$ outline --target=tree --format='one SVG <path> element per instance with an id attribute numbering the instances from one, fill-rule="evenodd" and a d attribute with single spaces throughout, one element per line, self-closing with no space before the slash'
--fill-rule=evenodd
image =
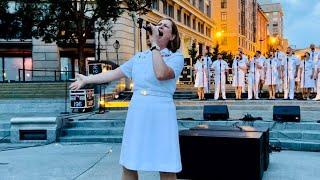
<path id="1" fill-rule="evenodd" d="M 196 61 L 197 52 L 198 52 L 196 48 L 196 44 L 194 43 L 192 43 L 192 45 L 190 49 L 188 49 L 188 53 L 190 56 L 192 60 L 192 64 L 194 64 Z"/>
<path id="2" fill-rule="evenodd" d="M 7 39 L 5 40 L 12 39 L 32 39 L 32 30 L 36 21 L 40 17 L 39 10 L 40 6 L 38 4 L 36 0 L 17 0 L 13 1 L 5 0 L 1 0 L 0 5 L 0 38 Z"/>
<path id="3" fill-rule="evenodd" d="M 90 0 L 53 0 L 42 3 L 41 13 L 41 17 L 39 21 L 35 23 L 35 28 L 32 35 L 37 38 L 42 38 L 42 40 L 48 43 L 52 42 L 56 42 L 59 47 L 76 47 L 78 52 L 79 60 L 80 73 L 85 73 L 85 62 L 84 51 L 87 39 L 93 38 L 95 32 L 101 32 L 104 38 L 107 39 L 110 35 L 112 25 L 121 15 L 124 11 L 136 12 L 142 14 L 147 13 L 151 5 L 151 0 L 96 0 L 94 1 Z"/>
<path id="4" fill-rule="evenodd" d="M 9 1 L 7 0 L 1 0 L 0 3 L 0 38 L 8 40 L 16 37 L 16 33 L 19 25 L 15 17 L 15 13 L 12 9 L 12 11 L 9 10 Z"/>
<path id="5" fill-rule="evenodd" d="M 221 51 L 221 56 L 222 54 L 223 59 L 227 61 L 227 63 L 231 65 L 233 62 L 234 57 L 231 52 L 223 51 Z"/>
<path id="6" fill-rule="evenodd" d="M 212 59 L 215 60 L 217 59 L 217 56 L 219 52 L 219 44 L 218 44 L 214 47 L 213 48 Z"/>

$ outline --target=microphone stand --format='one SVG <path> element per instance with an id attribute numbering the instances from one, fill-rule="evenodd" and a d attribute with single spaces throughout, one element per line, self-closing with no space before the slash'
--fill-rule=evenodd
<path id="1" fill-rule="evenodd" d="M 141 28 L 142 30 L 143 19 L 142 18 L 138 18 L 137 20 L 139 31 L 139 38 L 140 48 L 140 52 L 142 52 L 142 32 Z"/>

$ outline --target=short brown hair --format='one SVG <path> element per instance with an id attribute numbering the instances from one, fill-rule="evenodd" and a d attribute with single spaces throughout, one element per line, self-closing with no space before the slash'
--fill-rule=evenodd
<path id="1" fill-rule="evenodd" d="M 161 20 L 167 20 L 171 21 L 172 25 L 172 35 L 175 35 L 175 38 L 172 40 L 170 40 L 167 46 L 168 49 L 174 53 L 180 48 L 180 44 L 181 42 L 177 26 L 173 20 L 169 18 L 164 18 Z"/>

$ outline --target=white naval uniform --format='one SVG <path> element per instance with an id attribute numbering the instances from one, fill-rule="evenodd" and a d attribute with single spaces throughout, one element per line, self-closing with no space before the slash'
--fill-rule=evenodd
<path id="1" fill-rule="evenodd" d="M 310 52 L 310 57 L 313 61 L 315 66 L 314 65 L 315 70 L 315 74 L 316 73 L 316 69 L 317 69 L 318 62 L 320 59 L 320 51 L 311 51 L 310 49 L 309 54 Z M 320 96 L 320 92 L 318 92 L 318 81 L 316 79 L 315 84 L 315 90 L 314 88 L 313 92 L 317 92 L 317 94 L 319 93 Z M 314 76 L 318 79 L 316 74 Z M 319 89 L 320 91 L 320 86 Z"/>
<path id="2" fill-rule="evenodd" d="M 204 90 L 205 93 L 210 93 L 210 89 L 211 75 L 210 68 L 212 64 L 212 61 L 210 56 L 204 56 L 204 60 L 203 60 L 206 71 L 207 77 L 207 85 Z"/>
<path id="3" fill-rule="evenodd" d="M 277 85 L 279 80 L 279 67 L 278 60 L 275 58 L 270 58 L 266 60 L 264 65 L 266 69 L 266 74 L 265 85 Z"/>
<path id="4" fill-rule="evenodd" d="M 227 69 L 228 71 L 228 65 L 226 61 L 222 60 L 218 60 L 214 61 L 211 67 L 213 69 L 214 73 L 215 90 L 215 94 L 214 96 L 215 100 L 219 99 L 220 89 L 221 91 L 223 100 L 224 99 L 226 99 L 225 87 L 226 79 L 226 74 L 225 76 Z"/>
<path id="5" fill-rule="evenodd" d="M 235 87 L 244 87 L 245 85 L 245 70 L 242 69 L 245 68 L 246 68 L 246 60 L 242 59 L 240 60 L 236 60 L 236 58 L 233 62 L 232 67 L 232 75 L 233 73 L 232 86 Z"/>
<path id="6" fill-rule="evenodd" d="M 314 76 L 313 72 L 314 68 L 314 63 L 312 59 L 310 57 L 308 60 L 304 60 L 300 62 L 300 68 L 299 68 L 301 72 L 301 80 L 300 84 L 301 88 L 314 88 L 315 86 L 315 81 L 313 77 Z"/>
<path id="7" fill-rule="evenodd" d="M 260 56 L 260 58 L 259 58 L 263 65 L 263 68 L 259 69 L 260 76 L 260 80 L 264 80 L 265 78 L 265 73 L 264 66 L 266 59 L 264 56 Z"/>
<path id="8" fill-rule="evenodd" d="M 249 63 L 248 58 L 246 55 L 242 54 L 242 58 L 244 61 L 244 63 L 245 61 L 247 65 L 248 61 Z M 242 86 L 242 91 L 243 93 L 247 90 L 245 90 L 245 86 L 246 85 Z M 245 73 L 245 81 L 246 83 L 246 78 L 247 70 Z M 235 59 L 234 58 L 234 60 L 235 60 Z"/>
<path id="9" fill-rule="evenodd" d="M 164 61 L 174 72 L 175 78 L 161 81 L 156 78 L 153 68 L 152 52 L 150 50 L 139 53 L 125 63 L 120 66 L 121 71 L 129 78 L 132 78 L 134 85 L 133 95 L 128 110 L 124 129 L 120 159 L 120 164 L 130 170 L 143 171 L 180 172 L 182 168 L 181 164 L 179 143 L 178 126 L 176 111 L 176 107 L 173 100 L 173 95 L 176 88 L 176 83 L 183 68 L 184 64 L 184 59 L 182 53 L 177 51 L 173 53 L 166 48 L 160 51 Z"/>
<path id="10" fill-rule="evenodd" d="M 316 85 L 317 94 L 315 98 L 316 100 L 320 100 L 320 60 L 318 60 L 316 66 L 314 67 L 317 67 L 319 71 L 319 73 L 314 75 L 316 76 L 316 81 L 317 82 Z M 320 59 L 320 56 L 319 57 Z"/>
<path id="11" fill-rule="evenodd" d="M 261 58 L 254 58 L 249 62 L 249 66 L 248 83 L 248 99 L 252 99 L 252 96 L 254 93 L 255 99 L 259 99 L 258 90 L 259 92 L 258 86 L 259 88 L 260 74 L 261 70 L 257 68 L 258 65 L 263 67 L 263 62 L 265 61 Z"/>
<path id="12" fill-rule="evenodd" d="M 282 60 L 283 72 L 283 81 L 284 95 L 284 99 L 288 99 L 288 95 L 289 97 L 289 99 L 294 99 L 295 83 L 295 76 L 294 78 L 296 71 L 297 71 L 296 66 L 299 65 L 299 61 L 297 57 L 293 55 L 291 57 L 287 56 L 285 60 L 283 62 Z"/>
<path id="13" fill-rule="evenodd" d="M 280 51 L 275 53 L 275 58 L 277 59 L 278 65 L 280 68 L 282 63 L 285 60 L 286 56 L 283 52 Z M 282 80 L 279 73 L 279 76 L 276 89 L 277 92 L 281 92 L 282 94 L 283 90 L 283 78 Z"/>
<path id="14" fill-rule="evenodd" d="M 207 88 L 208 84 L 207 81 L 207 76 L 206 69 L 204 63 L 198 60 L 194 66 L 194 69 L 196 73 L 195 82 L 194 88 L 195 87 L 202 87 Z"/>

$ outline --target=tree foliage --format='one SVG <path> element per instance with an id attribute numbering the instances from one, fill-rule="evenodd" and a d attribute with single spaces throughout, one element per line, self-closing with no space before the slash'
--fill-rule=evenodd
<path id="1" fill-rule="evenodd" d="M 192 60 L 193 65 L 196 61 L 197 51 L 198 53 L 196 46 L 195 42 L 194 44 L 193 42 L 192 45 L 190 49 L 188 49 L 188 53 L 190 56 Z"/>
<path id="2" fill-rule="evenodd" d="M 79 61 L 81 74 L 85 71 L 84 62 L 84 48 L 88 39 L 95 39 L 95 32 L 97 32 L 107 39 L 111 36 L 110 32 L 114 23 L 124 12 L 135 12 L 139 14 L 144 14 L 148 12 L 151 5 L 151 0 L 18 0 L 14 1 L 14 7 L 10 7 L 9 0 L 0 0 L 0 38 L 9 39 L 13 38 L 26 39 L 33 37 L 44 41 L 48 43 L 52 42 L 56 42 L 59 47 L 72 47 L 77 48 L 80 62 Z"/>

